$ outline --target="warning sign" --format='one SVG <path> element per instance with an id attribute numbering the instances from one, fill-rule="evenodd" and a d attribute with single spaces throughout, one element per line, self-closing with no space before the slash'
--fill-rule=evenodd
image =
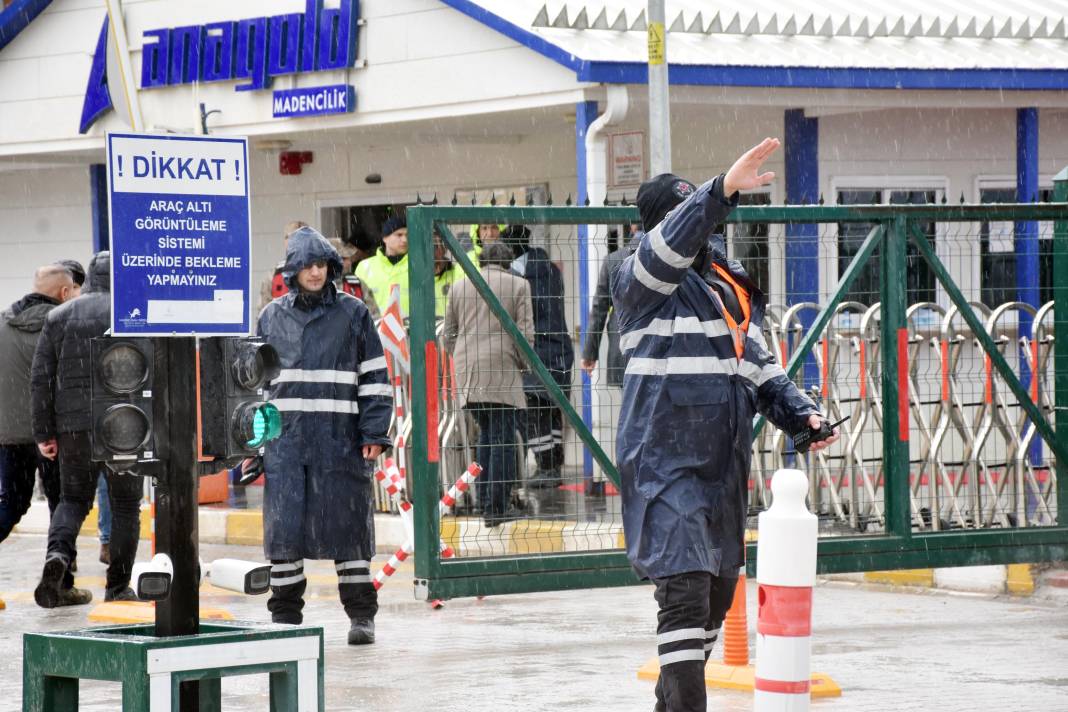
<path id="1" fill-rule="evenodd" d="M 644 141 L 644 133 L 640 131 L 615 134 L 609 135 L 609 182 L 612 187 L 627 187 L 640 185 L 645 178 Z"/>
<path id="2" fill-rule="evenodd" d="M 665 30 L 664 23 L 654 22 L 649 24 L 647 29 L 648 45 L 648 64 L 653 65 L 660 65 L 665 63 Z"/>

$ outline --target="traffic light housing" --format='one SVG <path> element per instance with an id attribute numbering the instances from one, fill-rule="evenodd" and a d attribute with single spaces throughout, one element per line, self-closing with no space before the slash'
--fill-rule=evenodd
<path id="1" fill-rule="evenodd" d="M 241 459 L 258 454 L 266 442 L 279 436 L 281 431 L 281 417 L 277 408 L 264 400 L 264 388 L 270 380 L 278 376 L 281 362 L 275 349 L 261 340 L 241 337 L 214 337 L 200 340 L 199 349 L 200 454 L 232 465 Z"/>
<path id="2" fill-rule="evenodd" d="M 116 471 L 131 469 L 140 462 L 155 461 L 153 397 L 156 373 L 155 360 L 155 344 L 151 338 L 115 337 L 104 336 L 91 339 L 91 421 L 90 436 L 93 460 L 103 462 Z"/>

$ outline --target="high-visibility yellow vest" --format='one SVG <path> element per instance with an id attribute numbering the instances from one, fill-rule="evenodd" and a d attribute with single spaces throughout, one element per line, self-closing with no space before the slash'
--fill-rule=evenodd
<path id="1" fill-rule="evenodd" d="M 408 258 L 407 254 L 395 264 L 391 263 L 381 247 L 374 255 L 363 260 L 357 265 L 355 273 L 363 285 L 371 290 L 374 299 L 380 311 L 384 311 L 388 305 L 391 287 L 394 283 L 400 285 L 400 308 L 406 317 L 409 312 L 409 289 Z"/>
<path id="2" fill-rule="evenodd" d="M 400 309 L 405 316 L 409 316 L 409 285 L 408 256 L 406 255 L 395 264 L 391 263 L 381 249 L 372 256 L 362 261 L 357 265 L 355 273 L 365 287 L 370 290 L 379 309 L 384 310 L 388 305 L 391 287 L 394 283 L 400 286 Z M 451 285 L 465 276 L 457 265 L 453 265 L 440 275 L 435 275 L 435 315 L 444 318 L 447 302 L 447 294 Z"/>
<path id="3" fill-rule="evenodd" d="M 439 275 L 435 275 L 435 313 L 437 317 L 445 317 L 448 295 L 451 285 L 465 277 L 463 270 L 457 264 L 453 263 Z"/>

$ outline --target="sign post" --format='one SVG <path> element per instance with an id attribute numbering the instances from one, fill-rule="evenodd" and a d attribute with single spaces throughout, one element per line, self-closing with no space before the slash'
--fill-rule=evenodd
<path id="1" fill-rule="evenodd" d="M 131 355 L 151 360 L 152 390 L 140 391 L 147 381 L 111 395 L 136 394 L 139 406 L 151 400 L 155 456 L 164 464 L 158 473 L 156 530 L 158 551 L 171 559 L 170 594 L 156 602 L 154 637 L 140 624 L 113 626 L 63 633 L 27 633 L 23 638 L 23 711 L 77 710 L 80 679 L 108 680 L 122 683 L 122 712 L 202 712 L 221 709 L 221 677 L 257 673 L 270 674 L 270 709 L 308 712 L 325 710 L 322 628 L 267 624 L 200 622 L 197 511 L 197 337 L 248 336 L 250 322 L 249 195 L 246 140 L 201 137 L 110 134 L 107 139 L 112 241 L 112 335 L 117 343 L 146 345 L 133 337 L 152 337 L 153 349 L 127 348 Z M 125 355 L 112 362 L 128 382 L 128 367 L 147 366 Z M 238 444 L 256 448 L 262 440 L 244 442 Z"/>
<path id="2" fill-rule="evenodd" d="M 249 190 L 246 140 L 201 137 L 109 134 L 107 138 L 110 219 L 112 246 L 112 336 L 173 337 L 157 339 L 158 363 L 165 367 L 166 381 L 159 394 L 161 435 L 157 445 L 164 467 L 157 489 L 157 547 L 172 560 L 174 578 L 169 597 L 155 606 L 155 629 L 157 637 L 199 634 L 199 561 L 197 525 L 196 336 L 248 335 L 250 328 L 251 275 Z M 218 697 L 218 680 L 203 683 L 188 681 L 180 683 L 180 711 L 196 711 L 203 696 Z"/>

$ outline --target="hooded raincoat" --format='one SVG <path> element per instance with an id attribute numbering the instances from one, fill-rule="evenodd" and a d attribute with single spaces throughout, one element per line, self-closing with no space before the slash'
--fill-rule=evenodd
<path id="1" fill-rule="evenodd" d="M 722 238 L 710 234 L 736 204 L 723 199 L 722 176 L 703 185 L 643 237 L 637 251 L 623 262 L 613 280 L 613 303 L 619 318 L 622 351 L 626 362 L 617 444 L 617 460 L 622 480 L 623 516 L 628 558 L 640 577 L 657 579 L 693 571 L 733 577 L 744 562 L 744 535 L 753 420 L 758 411 L 786 432 L 798 432 L 818 409 L 788 378 L 767 349 L 761 329 L 767 300 L 737 262 L 727 261 Z M 702 248 L 708 249 L 712 260 L 725 267 L 750 295 L 751 312 L 742 358 L 738 359 L 734 339 L 711 288 L 691 265 Z"/>
<path id="2" fill-rule="evenodd" d="M 266 474 L 264 498 L 264 550 L 269 560 L 326 559 L 343 560 L 370 560 L 375 552 L 372 501 L 371 463 L 363 459 L 362 446 L 372 444 L 387 446 L 392 399 L 383 350 L 369 312 L 361 300 L 337 291 L 333 283 L 342 270 L 339 256 L 323 236 L 308 227 L 291 235 L 283 273 L 290 292 L 266 305 L 258 320 L 258 333 L 279 352 L 282 372 L 269 386 L 269 397 L 282 413 L 282 436 L 266 445 L 264 463 Z M 329 265 L 327 284 L 317 295 L 303 294 L 296 282 L 297 272 L 318 260 Z"/>

